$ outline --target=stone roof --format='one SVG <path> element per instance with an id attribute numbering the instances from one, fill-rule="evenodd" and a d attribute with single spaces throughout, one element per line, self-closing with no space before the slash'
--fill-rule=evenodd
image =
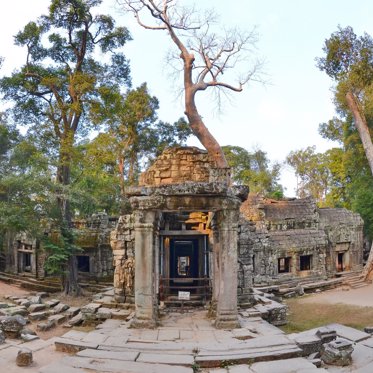
<path id="1" fill-rule="evenodd" d="M 361 226 L 364 224 L 363 220 L 360 215 L 344 208 L 320 208 L 319 211 L 320 223 L 324 225 L 334 225 L 341 224 L 357 226 Z"/>
<path id="2" fill-rule="evenodd" d="M 295 221 L 314 221 L 318 219 L 316 203 L 311 197 L 301 199 L 283 200 L 279 201 L 260 197 L 256 195 L 250 195 L 248 199 L 242 204 L 241 211 L 247 219 L 254 221 L 262 220 L 270 222 L 279 222 L 291 219 Z"/>
<path id="3" fill-rule="evenodd" d="M 300 229 L 295 230 L 277 231 L 272 231 L 268 232 L 270 245 L 277 249 L 288 249 L 312 249 L 316 247 L 323 247 L 327 246 L 328 242 L 326 233 L 322 230 Z"/>

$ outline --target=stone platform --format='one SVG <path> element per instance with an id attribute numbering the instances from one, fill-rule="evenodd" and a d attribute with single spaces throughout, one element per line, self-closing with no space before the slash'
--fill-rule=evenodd
<path id="1" fill-rule="evenodd" d="M 354 344 L 353 365 L 346 367 L 325 366 L 319 369 L 317 362 L 307 358 L 303 348 L 318 338 L 316 330 L 286 336 L 281 330 L 258 317 L 240 317 L 241 328 L 229 330 L 216 329 L 204 310 L 181 313 L 169 313 L 162 318 L 160 326 L 154 329 L 130 329 L 128 320 L 108 319 L 91 331 L 87 332 L 71 330 L 62 336 L 45 341 L 40 340 L 24 343 L 11 340 L 0 346 L 0 365 L 8 373 L 26 371 L 33 373 L 66 373 L 101 372 L 134 373 L 192 373 L 196 372 L 207 373 L 292 373 L 352 372 L 367 373 L 373 371 L 373 338 L 368 334 L 337 324 L 327 325 L 325 329 L 333 329 L 338 336 L 348 339 Z M 34 363 L 26 369 L 17 367 L 15 363 L 17 351 L 24 346 L 33 351 Z"/>

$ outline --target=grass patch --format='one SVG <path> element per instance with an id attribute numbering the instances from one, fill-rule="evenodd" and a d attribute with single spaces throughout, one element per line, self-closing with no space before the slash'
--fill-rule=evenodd
<path id="1" fill-rule="evenodd" d="M 284 332 L 287 333 L 299 332 L 333 323 L 337 323 L 352 327 L 360 330 L 364 330 L 364 327 L 373 325 L 373 307 L 362 307 L 343 304 L 303 303 L 301 298 L 294 298 L 286 301 L 286 305 L 288 306 L 288 324 L 281 327 Z"/>

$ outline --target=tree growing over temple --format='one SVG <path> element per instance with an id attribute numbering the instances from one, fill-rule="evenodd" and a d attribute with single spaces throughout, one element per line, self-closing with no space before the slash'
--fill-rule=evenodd
<path id="1" fill-rule="evenodd" d="M 175 0 L 116 0 L 128 11 L 133 12 L 139 25 L 146 29 L 167 32 L 176 51 L 175 57 L 182 62 L 182 67 L 185 113 L 193 133 L 214 159 L 218 168 L 225 168 L 229 166 L 220 146 L 205 124 L 196 103 L 196 96 L 198 92 L 202 92 L 208 89 L 214 88 L 219 98 L 223 91 L 241 92 L 245 84 L 252 80 L 257 78 L 261 67 L 261 62 L 250 58 L 257 39 L 256 31 L 242 32 L 236 28 L 224 30 L 220 25 L 221 33 L 217 32 L 216 15 L 212 12 L 208 12 L 203 15 L 192 8 L 188 9 L 177 5 Z M 230 71 L 237 73 L 238 78 L 232 83 Z M 245 71 L 240 76 L 238 72 L 243 65 Z"/>
<path id="2" fill-rule="evenodd" d="M 72 215 L 69 196 L 69 188 L 71 181 L 71 169 L 74 146 L 78 138 L 86 134 L 90 126 L 88 113 L 94 103 L 101 100 L 102 93 L 122 85 L 129 86 L 129 64 L 120 49 L 130 38 L 128 30 L 123 27 L 116 27 L 113 18 L 107 15 L 96 14 L 93 8 L 101 4 L 101 0 L 52 0 L 49 9 L 49 13 L 40 17 L 36 22 L 30 22 L 15 37 L 15 44 L 26 49 L 25 61 L 22 67 L 0 81 L 0 89 L 6 99 L 14 103 L 11 113 L 15 122 L 29 126 L 29 132 L 34 133 L 49 146 L 50 154 L 55 157 L 55 175 L 57 186 L 57 202 L 59 209 L 59 229 L 61 233 L 64 253 L 64 291 L 69 294 L 78 294 L 80 290 L 77 281 L 77 267 L 73 237 L 70 227 Z M 95 53 L 103 53 L 102 57 Z"/>

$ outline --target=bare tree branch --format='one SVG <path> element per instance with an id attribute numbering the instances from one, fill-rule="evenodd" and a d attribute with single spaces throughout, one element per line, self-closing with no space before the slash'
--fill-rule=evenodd
<path id="1" fill-rule="evenodd" d="M 146 29 L 157 30 L 167 30 L 172 41 L 180 53 L 177 58 L 183 61 L 183 74 L 185 101 L 185 112 L 192 130 L 197 137 L 214 158 L 218 167 L 227 168 L 227 164 L 224 154 L 216 140 L 207 129 L 197 109 L 195 102 L 195 93 L 211 87 L 215 88 L 217 92 L 217 100 L 220 104 L 220 92 L 224 90 L 236 92 L 241 92 L 245 84 L 250 80 L 260 79 L 259 73 L 263 63 L 258 62 L 250 63 L 252 61 L 246 56 L 252 54 L 257 38 L 255 29 L 249 32 L 241 32 L 237 29 L 225 30 L 223 35 L 214 31 L 213 26 L 216 22 L 216 14 L 212 11 L 206 13 L 203 19 L 194 8 L 188 9 L 176 5 L 176 0 L 117 0 L 119 4 L 123 5 L 124 9 L 133 13 L 139 25 Z M 234 83 L 229 81 L 231 76 L 228 72 L 239 68 L 238 64 L 244 64 L 251 67 Z M 153 25 L 142 20 L 147 15 L 156 22 Z"/>

